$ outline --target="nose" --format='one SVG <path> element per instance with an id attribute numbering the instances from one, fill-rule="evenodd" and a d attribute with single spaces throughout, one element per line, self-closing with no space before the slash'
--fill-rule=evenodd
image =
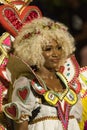
<path id="1" fill-rule="evenodd" d="M 52 52 L 52 57 L 58 57 L 60 54 L 58 50 L 54 48 Z"/>

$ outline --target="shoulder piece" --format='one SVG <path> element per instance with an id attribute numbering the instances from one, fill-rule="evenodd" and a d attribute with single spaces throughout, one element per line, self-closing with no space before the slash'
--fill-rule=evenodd
<path id="1" fill-rule="evenodd" d="M 80 72 L 80 67 L 74 55 L 71 56 L 71 57 L 67 59 L 64 65 L 65 66 L 61 66 L 59 71 L 64 75 L 67 80 L 69 85 L 71 89 L 75 91 L 77 93 L 79 93 L 81 88 L 81 85 L 78 79 Z"/>
<path id="2" fill-rule="evenodd" d="M 87 96 L 87 66 L 80 68 L 79 80 L 81 84 L 82 88 L 81 93 L 82 98 L 83 97 Z"/>
<path id="3" fill-rule="evenodd" d="M 64 65 L 65 66 L 61 66 L 59 71 L 65 76 L 69 83 L 71 83 L 76 80 L 79 75 L 80 67 L 74 55 L 71 56 L 71 57 L 67 59 Z"/>
<path id="4" fill-rule="evenodd" d="M 30 66 L 18 57 L 14 55 L 10 55 L 9 60 L 7 66 L 7 67 L 11 74 L 11 79 L 13 84 L 14 82 L 18 77 L 23 76 L 24 76 L 30 79 L 31 80 L 35 79 L 36 83 L 37 81 L 42 87 L 43 85 L 43 84 L 38 78 Z"/>

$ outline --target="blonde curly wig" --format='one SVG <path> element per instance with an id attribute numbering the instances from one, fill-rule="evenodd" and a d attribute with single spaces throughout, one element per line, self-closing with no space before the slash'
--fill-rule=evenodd
<path id="1" fill-rule="evenodd" d="M 73 53 L 75 49 L 74 42 L 75 42 L 74 39 L 68 31 L 68 28 L 64 25 L 58 22 L 55 22 L 51 19 L 44 17 L 33 20 L 31 23 L 28 23 L 25 25 L 23 27 L 20 31 L 14 42 L 13 46 L 14 48 L 14 54 L 20 57 L 21 58 L 30 65 L 30 66 L 35 65 L 39 68 L 42 66 L 43 66 L 45 61 L 43 56 L 42 53 L 43 50 L 41 49 L 44 47 L 50 42 L 54 39 L 55 40 L 59 43 L 58 44 L 60 43 L 64 52 L 63 53 L 63 57 L 60 62 L 62 63 L 59 63 L 59 66 L 63 64 L 68 56 Z"/>

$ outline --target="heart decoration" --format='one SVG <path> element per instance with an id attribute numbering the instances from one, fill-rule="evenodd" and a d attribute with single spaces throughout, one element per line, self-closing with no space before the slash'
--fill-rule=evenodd
<path id="1" fill-rule="evenodd" d="M 18 89 L 17 92 L 18 97 L 24 102 L 26 101 L 28 96 L 29 96 L 29 89 L 26 85 L 25 87 L 21 88 Z"/>
<path id="2" fill-rule="evenodd" d="M 9 118 L 17 119 L 18 115 L 18 109 L 16 104 L 12 103 L 12 104 L 5 106 L 4 110 L 7 116 L 11 117 Z"/>
<path id="3" fill-rule="evenodd" d="M 0 13 L 1 11 L 0 16 L 0 21 L 3 27 L 14 37 L 18 34 L 18 32 L 25 23 L 30 22 L 34 19 L 36 18 L 40 18 L 42 15 L 42 14 L 38 7 L 36 6 L 26 6 L 20 11 L 19 11 L 12 7 L 8 5 L 4 5 L 0 6 Z"/>

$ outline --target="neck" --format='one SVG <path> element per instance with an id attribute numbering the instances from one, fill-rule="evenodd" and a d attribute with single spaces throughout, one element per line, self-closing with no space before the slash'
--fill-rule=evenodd
<path id="1" fill-rule="evenodd" d="M 49 79 L 47 78 L 52 79 L 55 77 L 55 71 L 46 69 L 47 68 L 42 67 L 41 69 L 36 72 L 36 74 L 40 76 L 45 79 Z"/>

